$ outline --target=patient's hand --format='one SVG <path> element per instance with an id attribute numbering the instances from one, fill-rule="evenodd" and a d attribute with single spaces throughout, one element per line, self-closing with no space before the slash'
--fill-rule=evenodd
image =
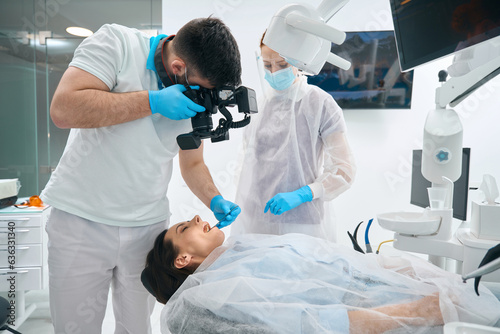
<path id="1" fill-rule="evenodd" d="M 350 323 L 350 333 L 353 334 L 357 333 L 362 334 L 374 334 L 383 333 L 389 330 L 395 329 L 404 325 L 413 326 L 435 326 L 444 324 L 439 304 L 439 298 L 438 294 L 424 297 L 416 301 L 379 307 L 373 309 L 363 310 L 349 311 L 348 315 Z"/>
<path id="2" fill-rule="evenodd" d="M 423 325 L 432 326 L 443 325 L 443 320 L 440 308 L 439 301 L 439 297 L 436 293 L 435 295 L 427 296 L 409 304 L 408 305 L 410 313 L 413 308 L 415 311 L 415 317 L 420 317 L 420 320 L 416 320 L 417 322 L 421 321 Z"/>

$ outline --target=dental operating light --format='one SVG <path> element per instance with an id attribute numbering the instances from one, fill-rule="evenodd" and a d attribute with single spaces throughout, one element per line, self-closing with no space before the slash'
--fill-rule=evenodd
<path id="1" fill-rule="evenodd" d="M 327 25 L 326 22 L 346 4 L 350 0 L 324 0 L 317 9 L 308 4 L 293 4 L 285 5 L 275 13 L 268 27 L 264 38 L 263 43 L 273 50 L 277 52 L 290 64 L 306 72 L 314 75 L 318 74 L 326 62 L 345 70 L 350 69 L 351 63 L 348 61 L 331 52 L 331 42 L 340 45 L 345 41 L 346 33 Z"/>

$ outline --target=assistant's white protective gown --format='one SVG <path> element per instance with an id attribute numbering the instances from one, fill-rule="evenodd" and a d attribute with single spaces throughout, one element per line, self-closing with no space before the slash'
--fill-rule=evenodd
<path id="1" fill-rule="evenodd" d="M 420 258 L 395 250 L 391 256 L 358 253 L 349 247 L 301 234 L 289 234 L 281 236 L 261 235 L 242 235 L 230 237 L 225 244 L 214 250 L 193 274 L 189 276 L 167 303 L 162 311 L 161 320 L 161 333 L 298 333 L 349 333 L 350 324 L 347 313 L 351 310 L 364 310 L 381 314 L 372 309 L 377 307 L 411 302 L 437 293 L 439 297 L 439 306 L 444 322 L 460 321 L 494 326 L 500 318 L 500 302 L 487 288 L 480 286 L 480 296 L 476 296 L 472 281 L 462 282 L 460 275 L 447 272 Z M 408 326 L 410 318 L 391 318 L 402 326 L 390 333 L 442 333 L 442 326 L 429 326 L 425 318 L 420 326 Z"/>
<path id="2" fill-rule="evenodd" d="M 332 210 L 325 209 L 325 201 L 330 201 L 349 188 L 354 178 L 355 170 L 354 161 L 345 135 L 346 127 L 342 111 L 332 97 L 318 87 L 308 84 L 306 76 L 301 76 L 288 88 L 281 91 L 270 89 L 262 103 L 259 103 L 259 114 L 253 115 L 250 125 L 245 128 L 243 153 L 244 157 L 239 178 L 235 202 L 241 207 L 241 213 L 235 223 L 231 225 L 231 234 L 253 233 L 280 234 L 297 232 L 336 241 Z M 308 184 L 314 195 L 313 201 L 304 203 L 280 215 L 273 215 L 270 211 L 264 213 L 266 202 L 279 193 L 294 191 Z"/>

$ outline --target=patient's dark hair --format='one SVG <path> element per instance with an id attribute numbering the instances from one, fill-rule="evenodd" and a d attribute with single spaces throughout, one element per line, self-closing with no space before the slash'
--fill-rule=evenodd
<path id="1" fill-rule="evenodd" d="M 148 254 L 146 260 L 146 266 L 141 276 L 141 279 L 146 288 L 154 295 L 159 302 L 165 304 L 186 279 L 192 272 L 186 268 L 179 269 L 174 266 L 174 262 L 179 253 L 178 249 L 176 248 L 171 240 L 164 240 L 167 229 L 159 234 L 155 240 L 153 249 Z"/>
<path id="2" fill-rule="evenodd" d="M 237 43 L 227 26 L 220 19 L 209 17 L 191 20 L 182 27 L 177 33 L 172 41 L 173 50 L 176 55 L 185 61 L 187 67 L 193 66 L 197 74 L 209 80 L 211 84 L 217 87 L 227 85 L 238 86 L 241 82 L 241 67 L 240 54 Z"/>

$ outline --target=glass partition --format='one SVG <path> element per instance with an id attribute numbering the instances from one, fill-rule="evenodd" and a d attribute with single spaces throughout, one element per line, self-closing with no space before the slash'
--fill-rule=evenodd
<path id="1" fill-rule="evenodd" d="M 18 197 L 27 197 L 40 193 L 58 162 L 66 142 L 69 130 L 57 128 L 52 122 L 49 115 L 49 108 L 52 96 L 62 75 L 72 58 L 75 49 L 83 39 L 66 33 L 66 28 L 70 26 L 79 26 L 95 31 L 105 23 L 116 23 L 139 29 L 161 32 L 161 0 L 90 0 L 86 1 L 68 0 L 0 0 L 0 179 L 19 178 L 22 186 Z"/>
<path id="2" fill-rule="evenodd" d="M 23 191 L 34 192 L 37 187 L 38 167 L 36 107 L 36 55 L 37 51 L 32 36 L 35 31 L 25 24 L 26 18 L 33 17 L 34 10 L 33 1 L 22 0 L 20 1 L 5 1 L 0 5 L 4 8 L 0 11 L 0 127 L 0 179 L 13 178 L 18 178 L 22 180 Z M 16 21 L 12 16 L 18 17 Z"/>

